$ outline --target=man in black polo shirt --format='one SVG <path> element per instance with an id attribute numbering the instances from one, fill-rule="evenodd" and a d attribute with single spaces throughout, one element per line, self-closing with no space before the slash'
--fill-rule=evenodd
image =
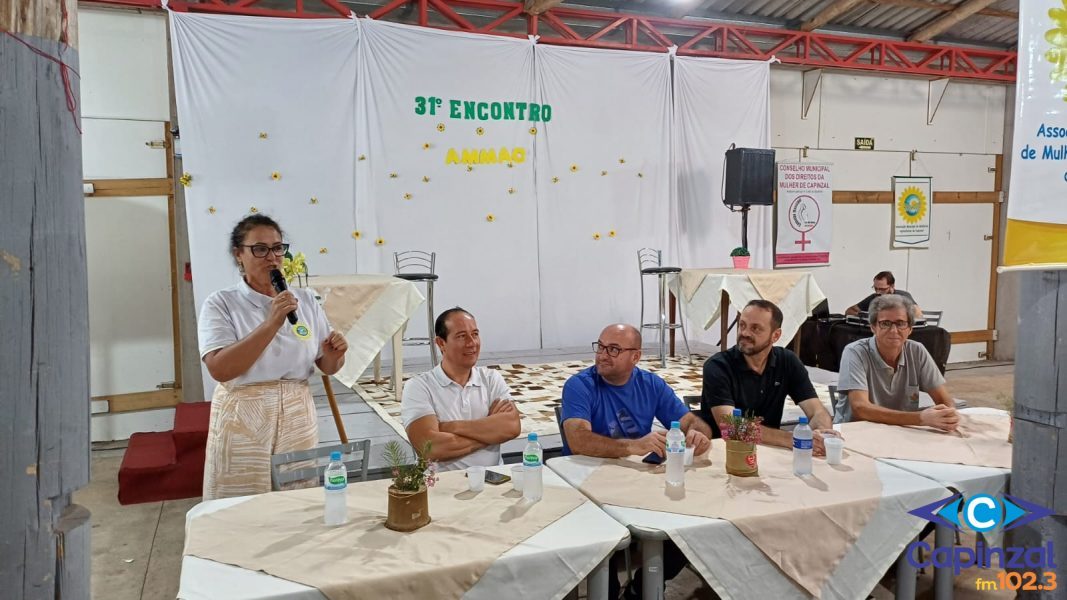
<path id="1" fill-rule="evenodd" d="M 701 416 L 711 425 L 715 438 L 720 436 L 717 424 L 731 414 L 735 407 L 745 413 L 763 417 L 762 444 L 792 448 L 792 433 L 780 430 L 786 395 L 806 413 L 814 433 L 813 448 L 815 456 L 824 456 L 823 436 L 837 435 L 832 428 L 832 419 L 818 398 L 804 365 L 794 353 L 773 345 L 781 336 L 782 312 L 774 303 L 764 300 L 753 300 L 746 305 L 739 317 L 737 345 L 708 359 L 704 365 Z"/>

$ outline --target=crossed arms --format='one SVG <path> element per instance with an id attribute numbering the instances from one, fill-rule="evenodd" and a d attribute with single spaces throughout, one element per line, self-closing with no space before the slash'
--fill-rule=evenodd
<path id="1" fill-rule="evenodd" d="M 411 422 L 406 429 L 411 444 L 416 448 L 422 448 L 426 442 L 431 442 L 431 452 L 430 459 L 436 461 L 447 461 L 457 459 L 489 446 L 502 443 L 516 438 L 521 432 L 519 412 L 511 400 L 497 399 L 491 403 L 488 416 L 477 419 L 439 422 L 437 415 L 428 415 Z"/>

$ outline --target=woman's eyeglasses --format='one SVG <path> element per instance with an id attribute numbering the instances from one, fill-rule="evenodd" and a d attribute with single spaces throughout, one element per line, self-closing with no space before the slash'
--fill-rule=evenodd
<path id="1" fill-rule="evenodd" d="M 264 244 L 246 245 L 242 245 L 242 246 L 250 249 L 253 256 L 259 258 L 263 258 L 267 256 L 269 252 L 273 252 L 274 255 L 279 256 L 284 256 L 288 250 L 290 245 L 287 243 L 281 243 L 272 246 L 268 246 Z"/>

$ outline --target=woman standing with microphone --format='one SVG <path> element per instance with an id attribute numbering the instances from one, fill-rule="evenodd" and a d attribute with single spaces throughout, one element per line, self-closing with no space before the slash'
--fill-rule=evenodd
<path id="1" fill-rule="evenodd" d="M 309 289 L 297 288 L 278 292 L 272 284 L 271 272 L 277 270 L 288 248 L 279 225 L 268 216 L 256 214 L 239 221 L 231 233 L 230 251 L 243 277 L 236 285 L 214 292 L 206 300 L 199 315 L 198 330 L 201 358 L 213 378 L 219 383 L 213 395 L 207 444 L 203 491 L 204 500 L 268 492 L 271 488 L 270 457 L 274 454 L 313 448 L 318 444 L 317 414 L 307 381 L 316 366 L 327 376 L 336 373 L 344 363 L 347 342 L 339 332 L 332 331 L 324 313 Z M 295 324 L 286 318 L 294 312 Z"/>

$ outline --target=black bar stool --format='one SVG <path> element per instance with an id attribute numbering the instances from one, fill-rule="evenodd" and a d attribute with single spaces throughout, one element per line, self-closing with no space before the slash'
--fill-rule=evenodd
<path id="1" fill-rule="evenodd" d="M 679 323 L 668 323 L 667 314 L 668 291 L 667 282 L 667 275 L 682 272 L 679 267 L 662 266 L 662 251 L 650 248 L 643 248 L 638 251 L 639 268 L 641 279 L 641 329 L 658 329 L 659 358 L 662 367 L 666 367 L 666 334 L 669 329 L 680 329 L 688 358 L 691 364 L 691 355 L 683 323 L 682 302 L 678 302 Z M 644 286 L 646 276 L 656 276 L 658 280 L 659 312 L 659 317 L 656 322 L 646 323 L 644 319 L 645 301 Z"/>
<path id="2" fill-rule="evenodd" d="M 426 286 L 427 323 L 428 331 L 427 337 L 405 337 L 402 341 L 403 345 L 414 346 L 428 345 L 430 350 L 431 366 L 436 367 L 439 362 L 436 346 L 434 342 L 435 337 L 434 326 L 435 316 L 433 295 L 434 283 L 439 279 L 435 272 L 435 252 L 429 252 L 414 250 L 399 252 L 394 252 L 395 277 L 414 282 L 423 282 Z"/>

